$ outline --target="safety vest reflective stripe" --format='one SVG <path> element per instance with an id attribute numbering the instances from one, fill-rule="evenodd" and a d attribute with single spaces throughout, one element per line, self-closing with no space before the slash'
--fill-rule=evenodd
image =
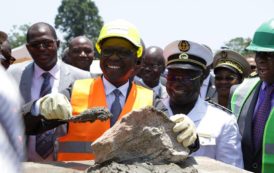
<path id="1" fill-rule="evenodd" d="M 265 153 L 268 154 L 274 154 L 274 144 L 266 144 L 265 147 Z"/>
<path id="2" fill-rule="evenodd" d="M 264 131 L 263 144 L 262 161 L 262 173 L 273 173 L 274 171 L 274 135 L 273 131 L 274 127 L 274 108 L 272 108 L 272 110 L 270 114 L 266 123 Z"/>
<path id="3" fill-rule="evenodd" d="M 68 142 L 60 142 L 59 145 L 59 152 L 68 153 L 92 153 L 92 149 L 91 146 L 92 142 L 75 142 L 77 141 L 73 142 L 72 141 Z"/>
<path id="4" fill-rule="evenodd" d="M 243 106 L 247 98 L 251 93 L 252 91 L 258 83 L 260 79 L 258 78 L 248 78 L 250 79 L 245 79 L 242 84 L 239 85 L 234 92 L 232 96 L 231 103 L 231 109 L 234 114 L 238 120 L 238 118 L 241 112 Z"/>

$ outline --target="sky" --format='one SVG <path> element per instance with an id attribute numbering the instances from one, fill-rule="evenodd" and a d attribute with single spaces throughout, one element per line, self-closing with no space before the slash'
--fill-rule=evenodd
<path id="1" fill-rule="evenodd" d="M 231 39 L 237 37 L 252 38 L 253 34 L 260 24 L 274 17 L 274 0 L 94 0 L 99 10 L 99 14 L 105 23 L 117 19 L 125 19 L 134 24 L 139 30 L 146 46 L 158 46 L 163 48 L 168 44 L 173 41 L 182 39 L 189 40 L 208 45 L 214 50 L 218 49 Z M 58 8 L 61 4 L 61 0 L 1 0 L 1 10 L 3 19 L 0 26 L 0 30 L 7 32 L 11 30 L 13 25 L 31 24 L 42 21 L 50 24 L 54 26 L 54 19 L 58 12 Z M 58 32 L 58 36 L 62 39 L 62 33 Z"/>

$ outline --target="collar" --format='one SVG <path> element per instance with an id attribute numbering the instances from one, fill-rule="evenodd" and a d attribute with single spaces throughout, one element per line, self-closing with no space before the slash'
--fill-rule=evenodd
<path id="1" fill-rule="evenodd" d="M 195 122 L 200 120 L 206 113 L 207 109 L 207 102 L 205 101 L 199 96 L 193 108 L 187 115 L 191 120 Z M 170 116 L 174 115 L 170 107 L 169 101 L 170 99 L 169 95 L 168 97 L 167 97 L 163 99 L 163 103 L 167 109 L 168 111 L 169 116 Z"/>
<path id="2" fill-rule="evenodd" d="M 261 87 L 263 91 L 266 91 L 266 88 L 268 85 L 264 80 Z M 274 87 L 274 84 L 273 84 L 270 86 Z"/>
<path id="3" fill-rule="evenodd" d="M 204 86 L 208 86 L 209 85 L 209 81 L 210 81 L 211 74 L 209 74 L 206 79 L 205 78 L 202 85 Z"/>
<path id="4" fill-rule="evenodd" d="M 187 116 L 192 120 L 195 122 L 196 121 L 198 121 L 206 114 L 208 106 L 207 104 L 209 104 L 200 97 L 202 96 L 199 96 L 196 102 L 194 107 L 193 108 L 188 114 Z"/>
<path id="5" fill-rule="evenodd" d="M 58 59 L 57 62 L 54 67 L 50 70 L 49 71 L 45 71 L 41 68 L 35 63 L 34 64 L 34 78 L 38 79 L 44 72 L 49 72 L 54 79 L 58 80 L 60 77 L 60 75 L 58 75 L 60 71 L 60 62 Z"/>
<path id="6" fill-rule="evenodd" d="M 145 81 L 144 83 L 143 79 L 140 80 L 142 86 L 144 86 L 144 87 L 152 89 L 155 93 L 159 95 L 160 94 L 159 89 L 160 91 L 161 85 L 159 81 L 158 85 L 153 88 L 151 88 L 145 84 Z"/>
<path id="7" fill-rule="evenodd" d="M 118 89 L 119 89 L 123 96 L 125 97 L 127 96 L 127 92 L 129 87 L 129 81 L 123 85 L 118 88 L 117 88 L 112 84 L 103 76 L 102 79 L 103 77 L 103 85 L 104 83 L 105 92 L 107 96 L 113 92 L 113 90 Z"/>

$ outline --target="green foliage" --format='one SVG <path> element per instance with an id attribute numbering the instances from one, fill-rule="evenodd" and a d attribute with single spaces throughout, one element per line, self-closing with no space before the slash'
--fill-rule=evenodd
<path id="1" fill-rule="evenodd" d="M 30 26 L 29 24 L 23 24 L 25 25 L 17 26 L 18 25 L 13 25 L 12 29 L 10 31 L 8 38 L 9 41 L 12 49 L 22 45 L 26 43 L 26 35 L 27 31 Z"/>
<path id="2" fill-rule="evenodd" d="M 67 43 L 71 38 L 81 35 L 85 35 L 94 42 L 97 38 L 99 34 L 100 30 L 103 25 L 103 23 L 102 18 L 98 15 L 99 12 L 94 2 L 90 0 L 62 0 L 62 4 L 61 5 L 58 9 L 58 13 L 56 17 L 55 18 L 55 27 L 61 31 L 65 33 L 65 38 L 64 38 Z"/>
<path id="3" fill-rule="evenodd" d="M 237 52 L 244 56 L 250 55 L 253 53 L 250 51 L 246 50 L 246 47 L 251 43 L 251 39 L 250 38 L 236 37 L 225 43 L 225 46 L 229 49 Z"/>

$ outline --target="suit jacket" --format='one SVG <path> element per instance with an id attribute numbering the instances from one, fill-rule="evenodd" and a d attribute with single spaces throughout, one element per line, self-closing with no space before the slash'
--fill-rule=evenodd
<path id="1" fill-rule="evenodd" d="M 23 112 L 30 112 L 32 104 L 33 104 L 33 100 L 31 100 L 31 91 L 32 79 L 34 71 L 34 62 L 30 61 L 32 62 L 26 62 L 13 65 L 8 69 L 8 71 L 15 79 L 19 87 L 20 92 L 23 98 L 25 104 L 22 109 Z M 67 64 L 60 62 L 60 76 L 61 76 L 58 90 L 60 91 L 64 90 L 70 86 L 75 80 L 80 79 L 86 78 L 90 78 L 90 76 L 89 72 L 84 71 Z M 52 121 L 41 121 L 41 116 L 33 116 L 29 113 L 25 113 L 27 114 L 24 114 L 24 120 L 26 128 L 26 134 L 29 135 L 37 134 L 57 126 L 61 124 L 60 122 Z M 37 128 L 37 124 L 40 127 L 47 127 L 46 129 L 42 128 Z M 58 132 L 58 130 L 55 131 Z"/>
<path id="2" fill-rule="evenodd" d="M 246 101 L 243 107 L 240 115 L 238 121 L 240 132 L 242 136 L 242 147 L 244 162 L 244 168 L 248 170 L 257 173 L 261 172 L 261 165 L 262 151 L 262 147 L 261 147 L 255 151 L 254 146 L 253 148 L 252 133 L 252 122 L 254 111 L 257 101 L 262 81 L 260 81 L 260 83 L 252 92 Z"/>
<path id="3" fill-rule="evenodd" d="M 10 67 L 8 71 L 15 79 L 18 82 L 20 91 L 25 103 L 27 103 L 31 101 L 31 92 L 32 78 L 34 70 L 34 63 L 32 62 L 28 62 L 24 63 L 21 63 L 10 66 Z M 87 72 L 69 65 L 62 62 L 60 62 L 60 76 L 61 76 L 58 90 L 61 91 L 65 89 L 77 79 L 90 78 L 90 74 Z"/>

